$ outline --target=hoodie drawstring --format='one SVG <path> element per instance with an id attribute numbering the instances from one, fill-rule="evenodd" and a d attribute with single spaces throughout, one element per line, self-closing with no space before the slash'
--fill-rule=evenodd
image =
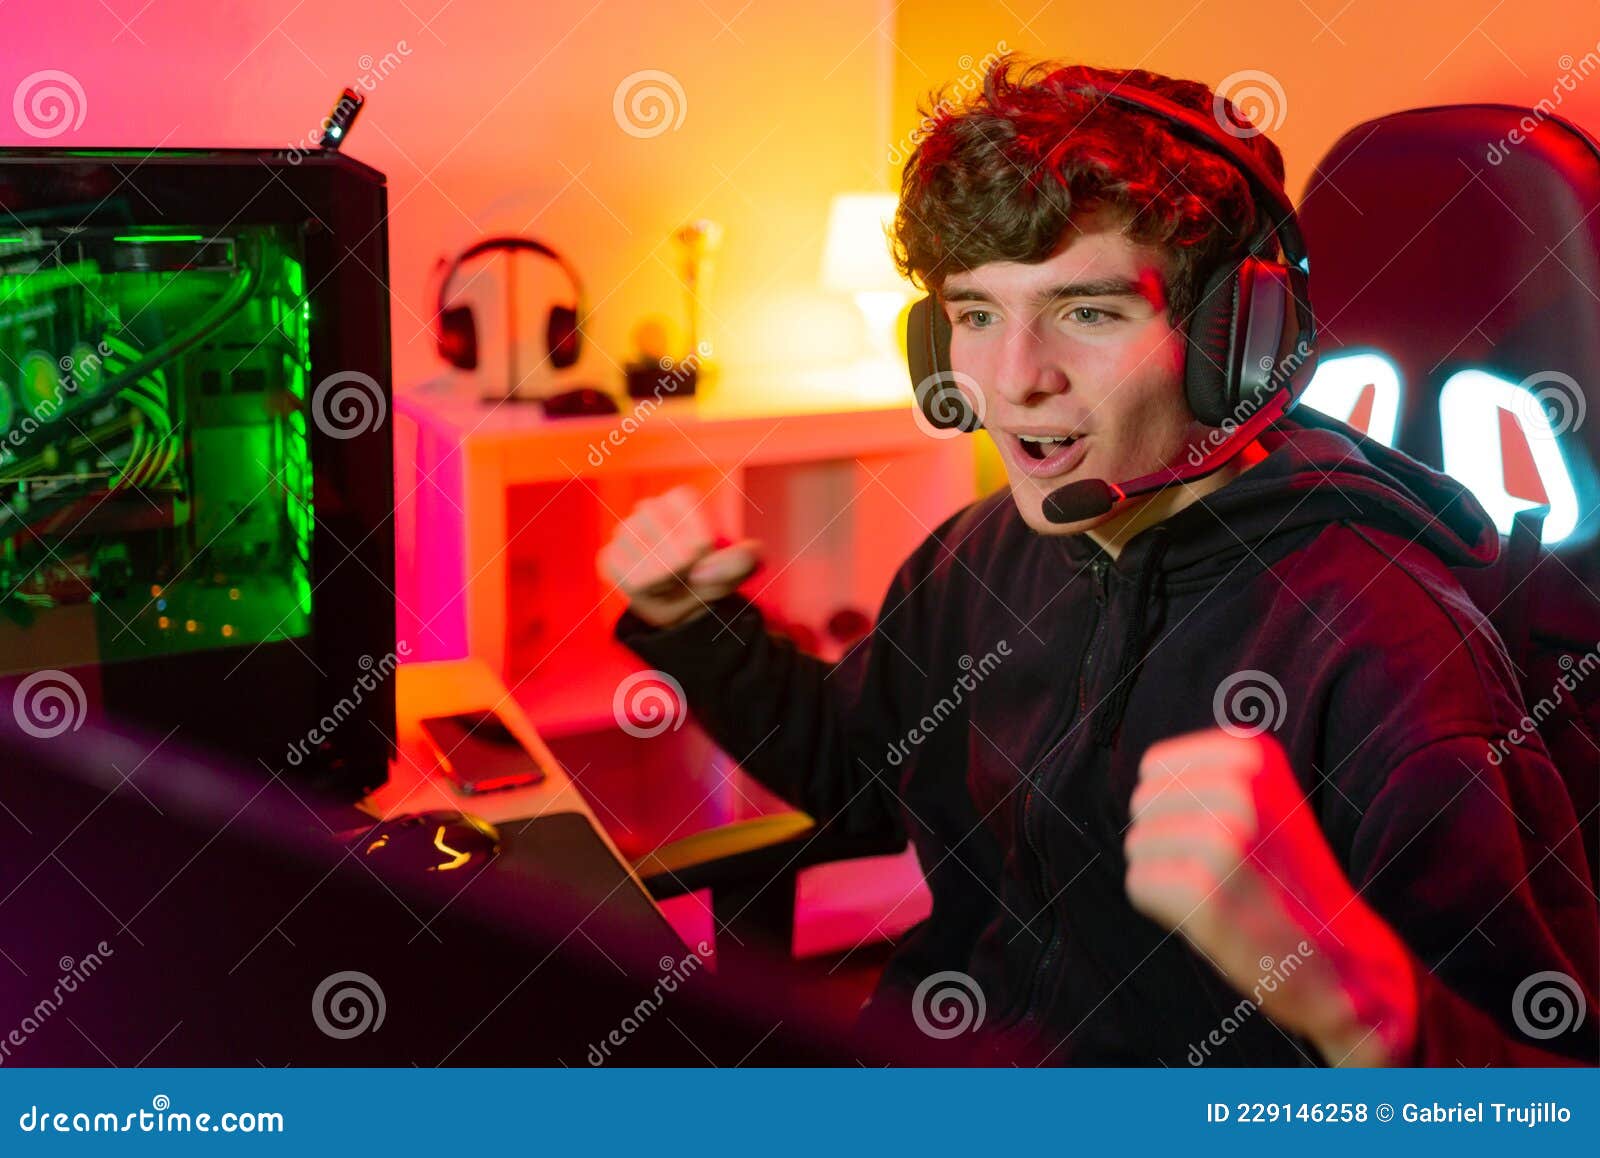
<path id="1" fill-rule="evenodd" d="M 1127 618 L 1127 625 L 1119 662 L 1111 690 L 1096 716 L 1092 728 L 1092 739 L 1097 746 L 1109 746 L 1114 742 L 1132 689 L 1137 668 L 1143 661 L 1142 639 L 1146 607 L 1150 599 L 1153 583 L 1169 542 L 1167 529 L 1158 525 L 1149 532 L 1153 540 L 1137 573 L 1133 602 Z"/>

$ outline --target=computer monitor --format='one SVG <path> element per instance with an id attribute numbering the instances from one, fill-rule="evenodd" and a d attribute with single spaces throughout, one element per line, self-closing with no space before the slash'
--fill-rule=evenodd
<path id="1" fill-rule="evenodd" d="M 272 768 L 352 799 L 382 782 L 393 747 L 395 639 L 386 191 L 383 175 L 343 155 L 240 149 L 131 151 L 0 148 L 0 698 L 44 731 L 92 719 L 128 723 Z"/>
<path id="2" fill-rule="evenodd" d="M 690 1065 L 843 1064 L 926 1058 L 926 1039 L 903 1048 L 860 1038 L 840 1014 L 795 1003 L 789 962 L 775 956 L 770 971 L 724 977 L 712 957 L 678 939 L 619 864 L 573 854 L 588 820 L 575 812 L 501 826 L 502 852 L 453 872 L 416 870 L 382 852 L 369 855 L 371 818 L 263 770 L 195 756 L 175 740 L 113 732 L 96 723 L 44 738 L 0 714 L 0 1066 Z"/>

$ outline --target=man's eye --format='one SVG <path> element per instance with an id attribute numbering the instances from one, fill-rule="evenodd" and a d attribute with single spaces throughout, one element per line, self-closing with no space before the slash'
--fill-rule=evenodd
<path id="1" fill-rule="evenodd" d="M 1086 306 L 1079 306 L 1072 309 L 1069 314 L 1073 320 L 1089 326 L 1100 325 L 1115 319 L 1116 315 L 1102 309 Z"/>
<path id="2" fill-rule="evenodd" d="M 990 311 L 980 310 L 970 310 L 959 314 L 956 320 L 956 324 L 973 328 L 986 328 L 992 323 L 993 315 Z"/>

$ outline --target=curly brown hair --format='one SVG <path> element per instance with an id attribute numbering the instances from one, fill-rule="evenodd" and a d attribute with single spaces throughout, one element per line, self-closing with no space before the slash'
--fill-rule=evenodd
<path id="1" fill-rule="evenodd" d="M 927 131 L 906 161 L 890 245 L 902 274 L 936 294 L 950 274 L 999 261 L 1037 264 L 1055 254 L 1075 220 L 1102 208 L 1119 212 L 1127 237 L 1166 249 L 1168 312 L 1175 323 L 1187 318 L 1197 305 L 1207 277 L 1222 262 L 1242 254 L 1246 244 L 1270 219 L 1241 172 L 1223 156 L 1176 134 L 1161 118 L 1103 100 L 1095 89 L 1118 87 L 1149 91 L 1208 114 L 1221 106 L 1246 146 L 1256 152 L 1280 183 L 1285 172 L 1278 148 L 1206 85 L 1141 70 L 1112 70 L 1042 61 L 1030 64 L 1007 52 L 990 65 L 981 90 L 964 102 L 936 93 L 931 109 L 921 109 Z"/>

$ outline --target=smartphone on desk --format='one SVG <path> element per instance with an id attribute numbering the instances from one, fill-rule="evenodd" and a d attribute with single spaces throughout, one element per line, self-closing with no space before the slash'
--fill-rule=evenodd
<path id="1" fill-rule="evenodd" d="M 536 784 L 545 778 L 545 771 L 492 710 L 421 719 L 420 726 L 440 771 L 462 794 L 478 794 Z"/>

